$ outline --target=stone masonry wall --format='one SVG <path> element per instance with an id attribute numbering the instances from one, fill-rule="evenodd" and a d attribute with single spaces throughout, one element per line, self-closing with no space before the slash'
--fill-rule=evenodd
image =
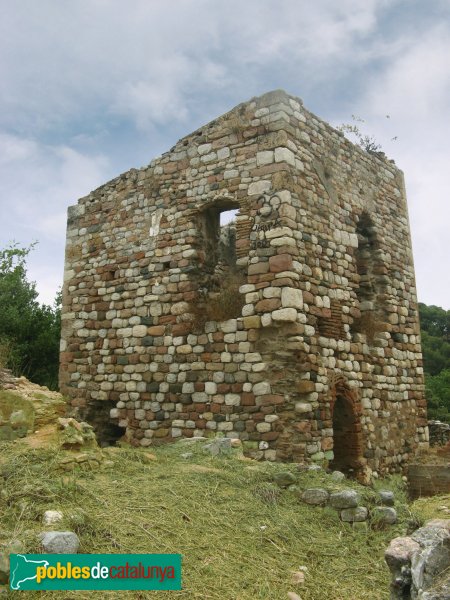
<path id="1" fill-rule="evenodd" d="M 255 457 L 303 462 L 333 460 L 335 466 L 358 474 L 399 469 L 428 439 L 415 283 L 403 175 L 384 155 L 367 154 L 304 108 L 301 101 L 279 90 L 249 101 L 183 139 L 168 152 L 139 171 L 133 169 L 96 190 L 69 208 L 63 302 L 60 382 L 74 409 L 95 426 L 107 442 L 125 432 L 132 444 L 145 446 L 189 436 L 218 433 L 241 439 L 247 451 Z M 219 212 L 236 208 L 236 264 L 225 265 L 241 285 L 236 292 L 224 274 L 219 247 Z M 238 296 L 239 311 L 223 321 L 211 317 L 213 299 L 223 292 Z"/>

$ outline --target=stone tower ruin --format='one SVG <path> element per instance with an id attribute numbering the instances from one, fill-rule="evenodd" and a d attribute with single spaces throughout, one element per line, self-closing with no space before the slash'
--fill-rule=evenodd
<path id="1" fill-rule="evenodd" d="M 100 439 L 109 444 L 123 435 L 134 445 L 146 446 L 192 436 L 217 434 L 240 439 L 247 454 L 258 458 L 301 462 L 328 461 L 331 466 L 364 477 L 371 473 L 400 470 L 420 446 L 427 446 L 427 425 L 414 272 L 403 175 L 382 153 L 367 153 L 303 107 L 302 101 L 279 90 L 250 100 L 179 141 L 171 150 L 139 170 L 133 169 L 97 189 L 69 208 L 63 300 L 60 385 L 76 413 L 94 425 Z M 221 213 L 235 211 L 233 222 L 221 226 Z"/>

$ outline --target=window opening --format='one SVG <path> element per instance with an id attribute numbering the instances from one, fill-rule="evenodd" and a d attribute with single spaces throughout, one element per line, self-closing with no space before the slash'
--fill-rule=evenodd
<path id="1" fill-rule="evenodd" d="M 202 241 L 204 252 L 204 267 L 206 272 L 211 275 L 222 277 L 228 273 L 236 271 L 236 216 L 239 209 L 234 207 L 232 208 L 218 206 L 214 206 L 203 211 L 200 216 L 201 224 Z"/>
<path id="2" fill-rule="evenodd" d="M 241 312 L 244 304 L 244 297 L 238 290 L 245 281 L 243 274 L 237 265 L 237 235 L 236 216 L 240 213 L 235 201 L 224 199 L 207 208 L 199 213 L 199 236 L 198 245 L 200 258 L 199 269 L 197 273 L 199 288 L 199 295 L 197 303 L 192 308 L 196 329 L 201 330 L 206 321 L 221 321 L 241 316 Z"/>

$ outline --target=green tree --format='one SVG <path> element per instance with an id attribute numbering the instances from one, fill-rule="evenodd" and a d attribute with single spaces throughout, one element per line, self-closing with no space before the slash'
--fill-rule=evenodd
<path id="1" fill-rule="evenodd" d="M 428 417 L 431 419 L 438 419 L 446 422 L 450 422 L 450 369 L 446 369 L 437 375 L 433 376 L 426 376 L 426 394 L 428 406 Z"/>
<path id="2" fill-rule="evenodd" d="M 450 368 L 450 312 L 434 305 L 428 306 L 419 302 L 419 310 L 421 326 L 421 334 L 425 373 L 433 376 L 439 374 L 442 370 Z"/>
<path id="3" fill-rule="evenodd" d="M 434 305 L 428 306 L 419 302 L 419 310 L 421 326 L 421 336 L 424 365 L 426 394 L 429 418 L 450 422 L 450 312 Z"/>
<path id="4" fill-rule="evenodd" d="M 53 308 L 37 301 L 38 294 L 34 282 L 27 281 L 26 260 L 35 243 L 27 248 L 20 248 L 14 245 L 0 251 L 0 342 L 3 364 L 18 375 L 24 375 L 39 384 L 46 385 L 52 389 L 57 389 L 58 358 L 60 331 L 60 310 L 58 297 Z"/>

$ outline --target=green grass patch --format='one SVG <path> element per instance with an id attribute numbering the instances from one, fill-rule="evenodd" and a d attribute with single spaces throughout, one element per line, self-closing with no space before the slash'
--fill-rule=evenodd
<path id="1" fill-rule="evenodd" d="M 211 458 L 202 451 L 201 444 L 179 443 L 152 450 L 158 460 L 148 460 L 148 452 L 117 447 L 106 452 L 113 463 L 96 471 L 77 471 L 68 475 L 58 471 L 58 454 L 53 451 L 22 449 L 20 444 L 2 444 L 0 464 L 0 544 L 15 538 L 25 543 L 27 552 L 39 552 L 37 534 L 45 529 L 41 523 L 44 510 L 55 509 L 64 512 L 64 521 L 52 529 L 76 531 L 81 541 L 80 553 L 181 553 L 183 557 L 183 590 L 179 592 L 123 592 L 121 598 L 170 598 L 212 600 L 286 600 L 288 591 L 295 591 L 304 600 L 381 600 L 389 598 L 389 573 L 383 558 L 385 548 L 393 537 L 406 534 L 410 509 L 400 496 L 400 524 L 383 531 L 357 530 L 339 520 L 337 512 L 329 508 L 311 507 L 300 502 L 295 491 L 278 489 L 272 482 L 273 474 L 288 469 L 297 477 L 297 489 L 319 486 L 332 490 L 350 486 L 358 489 L 366 501 L 374 502 L 375 492 L 351 482 L 335 484 L 325 472 L 299 472 L 294 465 L 259 463 L 243 459 L 236 450 L 230 457 Z M 118 598 L 113 592 L 64 592 L 64 598 Z M 61 599 L 61 592 L 28 592 L 27 597 Z M 292 584 L 292 574 L 301 567 L 307 567 L 304 584 Z M 384 481 L 382 488 L 401 487 L 398 481 Z M 187 452 L 193 453 L 188 459 L 180 456 Z"/>

